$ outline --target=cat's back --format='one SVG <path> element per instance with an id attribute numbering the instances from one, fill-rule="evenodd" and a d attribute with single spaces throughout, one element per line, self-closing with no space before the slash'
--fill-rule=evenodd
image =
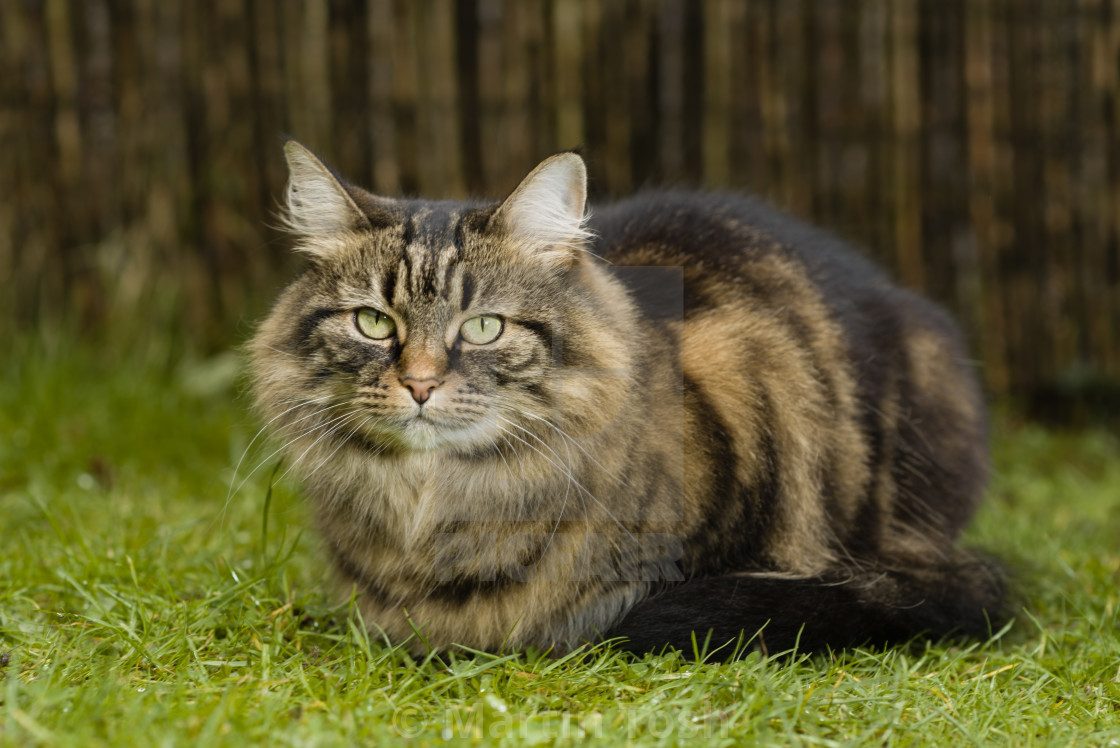
<path id="1" fill-rule="evenodd" d="M 913 351 L 905 360 L 892 363 L 907 370 L 901 375 L 927 379 L 935 373 L 920 370 L 930 355 L 930 338 L 936 340 L 940 360 L 947 356 L 964 360 L 964 346 L 957 326 L 938 305 L 892 282 L 885 272 L 847 243 L 833 235 L 786 214 L 758 198 L 743 194 L 676 191 L 650 191 L 595 209 L 590 222 L 596 236 L 594 251 L 614 266 L 665 267 L 679 273 L 676 294 L 666 292 L 674 280 L 667 273 L 651 284 L 649 272 L 620 271 L 640 307 L 654 318 L 667 318 L 666 307 L 677 306 L 686 323 L 707 316 L 754 317 L 757 324 L 781 321 L 805 346 L 819 347 L 821 335 L 838 339 L 859 368 L 870 362 L 869 371 L 857 373 L 857 379 L 875 381 L 884 368 L 883 356 L 896 353 L 900 345 Z M 963 382 L 965 390 L 972 390 L 973 372 L 949 365 Z M 836 368 L 839 362 L 826 363 L 826 368 Z"/>
<path id="2" fill-rule="evenodd" d="M 880 269 L 836 237 L 788 215 L 756 197 L 741 194 L 676 191 L 647 191 L 617 202 L 595 207 L 590 224 L 596 235 L 595 251 L 610 263 L 622 266 L 669 266 L 683 269 L 687 311 L 718 305 L 730 299 L 711 294 L 712 286 L 721 284 L 729 291 L 763 296 L 765 291 L 780 292 L 779 288 L 765 289 L 752 281 L 751 269 L 783 267 L 788 275 L 808 279 L 825 296 L 847 305 L 859 298 L 875 299 L 890 291 L 891 285 Z"/>

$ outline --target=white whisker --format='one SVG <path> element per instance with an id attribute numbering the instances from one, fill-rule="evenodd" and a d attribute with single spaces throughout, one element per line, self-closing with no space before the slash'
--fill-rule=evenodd
<path id="1" fill-rule="evenodd" d="M 328 427 L 333 423 L 333 420 L 317 424 L 307 429 L 293 437 L 284 444 L 272 452 L 266 457 L 250 472 L 245 477 L 237 486 L 233 491 L 231 495 L 236 495 L 254 474 L 264 465 L 268 463 L 271 459 L 285 450 L 291 445 L 300 439 L 320 429 Z M 337 407 L 341 407 L 343 403 L 335 403 L 316 412 L 316 413 L 297 420 L 293 424 Z"/>
<path id="2" fill-rule="evenodd" d="M 575 486 L 600 507 L 607 515 L 613 521 L 636 542 L 635 537 L 612 512 L 572 475 L 570 470 L 566 470 L 558 463 L 550 458 L 544 453 L 528 442 L 511 432 L 506 432 L 511 436 L 542 456 L 548 462 L 569 478 Z M 499 415 L 499 419 L 510 425 L 520 429 L 537 440 L 544 446 L 548 448 L 556 454 L 541 438 L 523 427 Z"/>
<path id="3" fill-rule="evenodd" d="M 245 448 L 235 467 L 234 472 L 230 481 L 230 490 L 227 494 L 226 502 L 227 506 L 233 495 L 233 486 L 236 482 L 237 476 L 241 466 L 253 445 L 275 421 L 295 410 L 306 405 L 316 404 L 325 400 L 329 399 L 332 395 L 327 395 L 310 400 L 294 399 L 296 404 L 290 407 L 273 417 L 260 428 Z"/>
<path id="4" fill-rule="evenodd" d="M 342 438 L 334 449 L 310 471 L 302 477 L 304 481 L 308 480 L 320 469 L 326 465 L 343 446 L 357 433 L 368 425 L 370 421 L 375 417 L 371 415 L 367 415 Z M 383 447 L 379 447 L 373 454 L 374 457 L 383 450 Z"/>
<path id="5" fill-rule="evenodd" d="M 531 418 L 545 424 L 554 430 L 557 434 L 576 447 L 590 460 L 603 471 L 606 475 L 614 480 L 617 485 L 622 481 L 603 465 L 577 440 L 566 433 L 562 428 L 545 418 L 526 411 L 518 411 L 516 415 Z"/>
<path id="6" fill-rule="evenodd" d="M 327 422 L 322 426 L 331 426 L 316 438 L 292 463 L 277 480 L 281 480 L 298 465 L 309 452 L 320 442 L 340 430 L 347 421 L 357 415 L 363 412 L 358 409 L 350 411 Z M 296 441 L 292 440 L 289 445 Z"/>

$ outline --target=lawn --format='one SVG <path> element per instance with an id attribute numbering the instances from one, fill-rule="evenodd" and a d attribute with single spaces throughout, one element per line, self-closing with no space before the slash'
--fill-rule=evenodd
<path id="1" fill-rule="evenodd" d="M 721 745 L 1120 745 L 1120 439 L 1104 431 L 1058 434 L 1001 414 L 994 423 L 995 474 L 989 501 L 966 539 L 1007 559 L 1016 570 L 1022 605 L 1014 624 L 990 641 L 965 646 L 924 642 L 884 651 L 859 650 L 818 658 L 767 659 L 755 654 L 729 664 L 697 664 L 672 654 L 634 658 L 604 646 L 560 660 L 526 652 L 415 659 L 366 633 L 351 604 L 326 596 L 328 572 L 296 486 L 286 478 L 269 490 L 275 462 L 254 443 L 237 479 L 260 466 L 231 496 L 234 468 L 257 432 L 230 356 L 178 365 L 173 354 L 116 357 L 54 338 L 49 345 L 8 340 L 0 395 L 0 745 L 363 745 L 407 739 L 426 745 Z"/>

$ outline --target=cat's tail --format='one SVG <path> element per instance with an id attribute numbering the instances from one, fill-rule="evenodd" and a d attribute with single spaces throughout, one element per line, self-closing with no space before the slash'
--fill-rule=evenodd
<path id="1" fill-rule="evenodd" d="M 953 559 L 936 565 L 904 569 L 866 566 L 809 577 L 762 573 L 739 573 L 687 581 L 638 603 L 609 633 L 609 637 L 626 637 L 618 646 L 634 652 L 659 651 L 668 645 L 692 656 L 695 643 L 707 644 L 715 659 L 727 658 L 735 649 L 735 645 L 721 646 L 741 640 L 768 653 L 813 652 L 863 645 L 898 644 L 922 635 L 936 639 L 949 637 L 987 638 L 1007 620 L 1005 574 L 996 561 L 960 553 Z"/>

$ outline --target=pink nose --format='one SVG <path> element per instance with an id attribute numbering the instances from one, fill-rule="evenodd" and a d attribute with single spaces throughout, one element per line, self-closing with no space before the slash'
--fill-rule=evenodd
<path id="1" fill-rule="evenodd" d="M 400 380 L 403 385 L 409 389 L 412 396 L 415 401 L 421 404 L 425 403 L 429 398 L 432 390 L 440 384 L 439 380 L 432 378 L 419 380 L 409 377 L 405 377 Z"/>

